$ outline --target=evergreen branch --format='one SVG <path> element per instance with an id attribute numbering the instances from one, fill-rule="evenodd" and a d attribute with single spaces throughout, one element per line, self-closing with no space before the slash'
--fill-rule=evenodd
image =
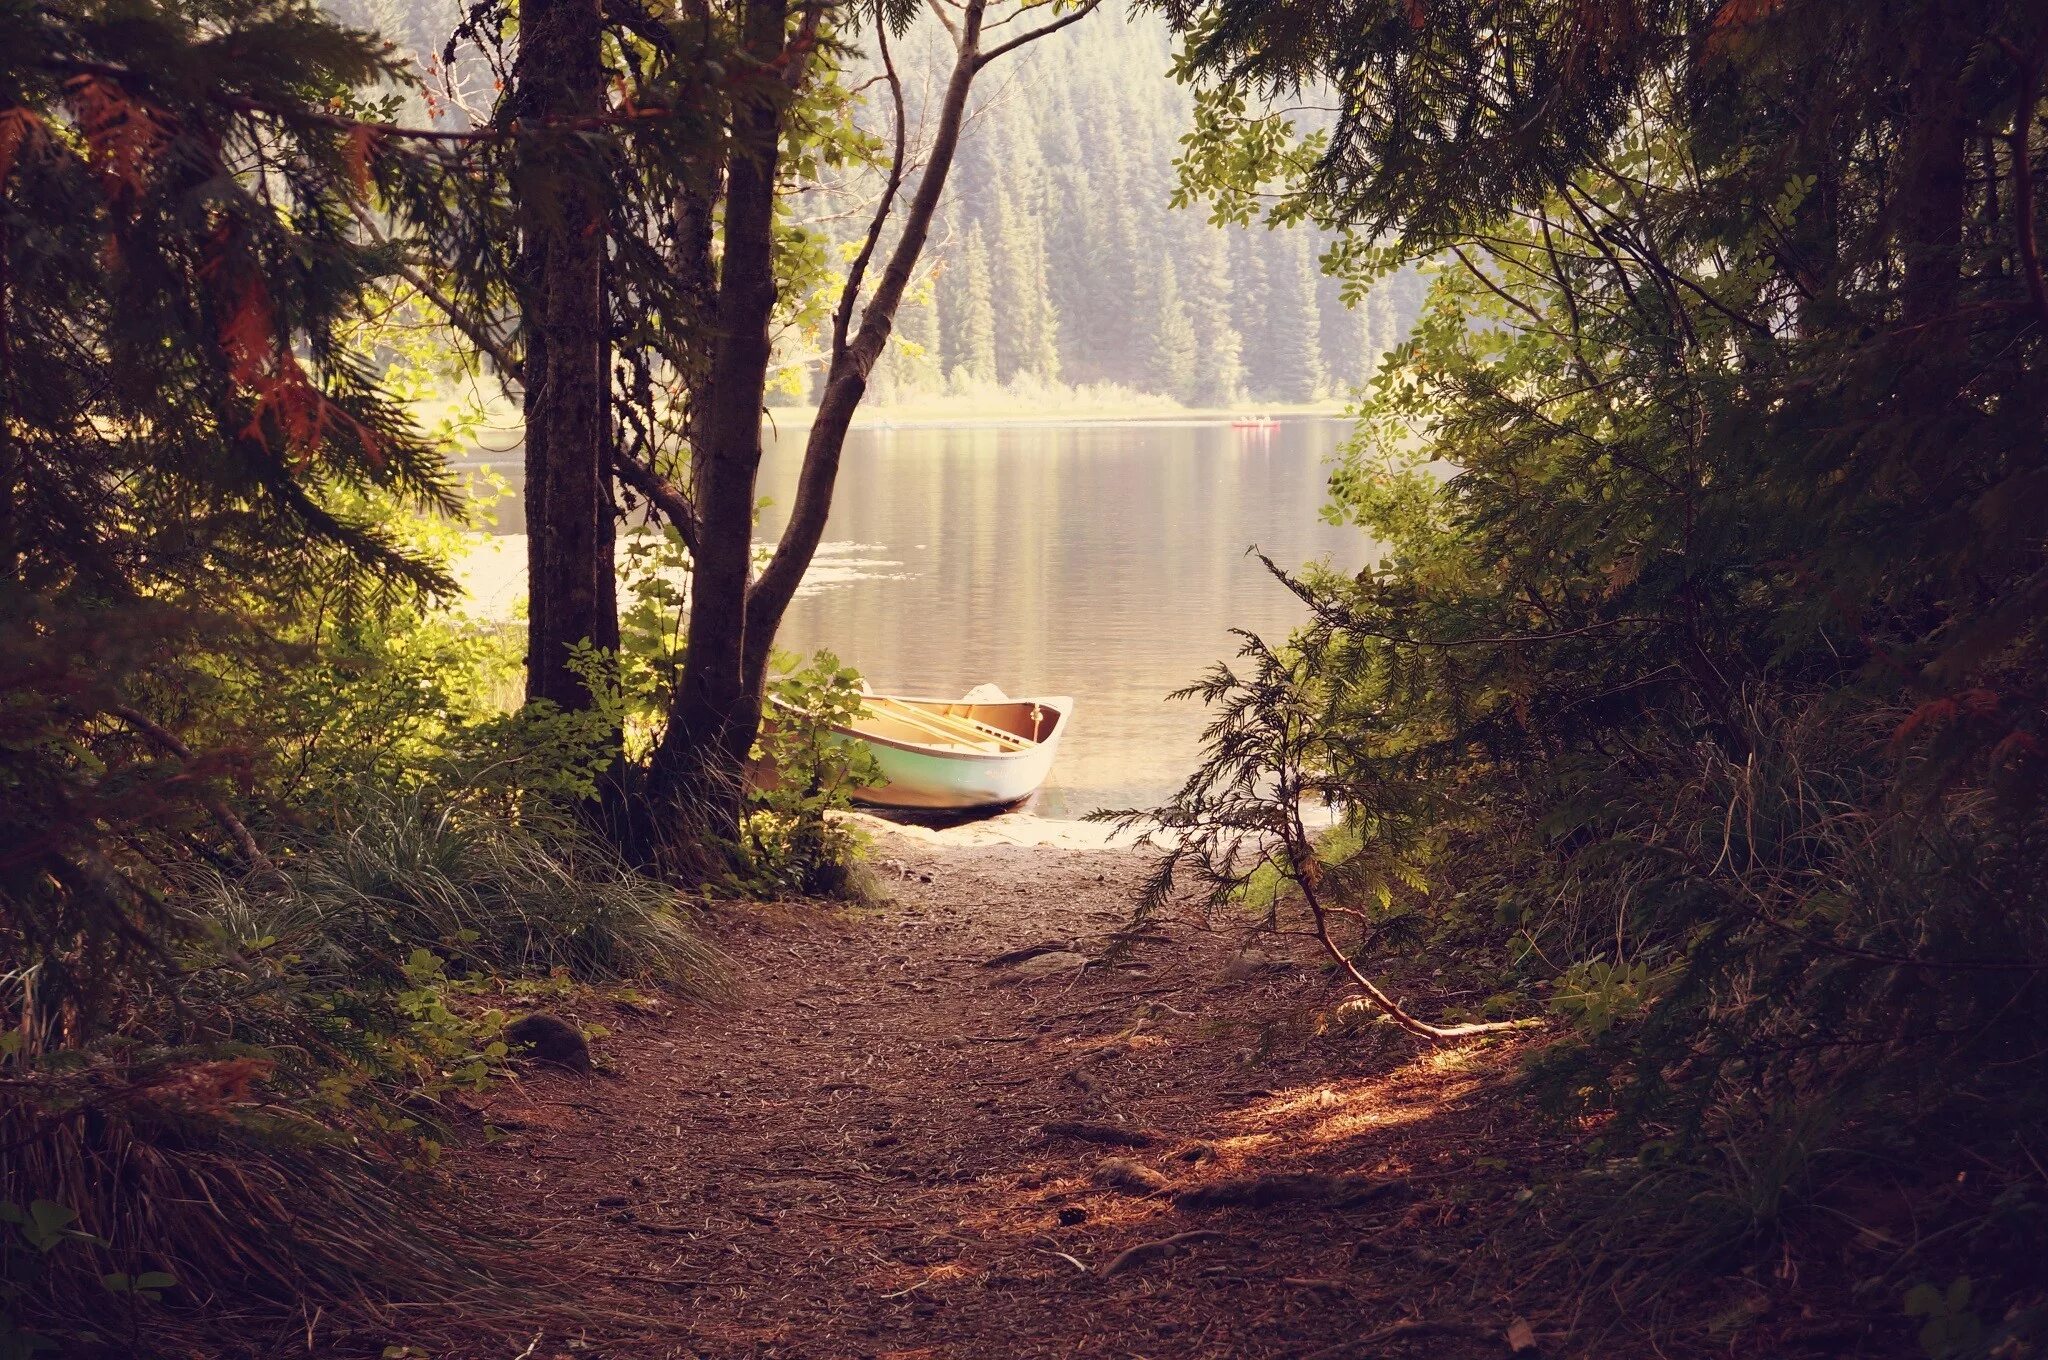
<path id="1" fill-rule="evenodd" d="M 524 383 L 523 365 L 515 358 L 510 349 L 464 308 L 457 305 L 422 272 L 401 258 L 395 265 L 395 272 L 439 310 L 448 320 L 497 365 L 507 382 Z M 359 199 L 352 196 L 347 200 L 350 210 L 376 244 L 387 247 L 392 244 Z"/>
<path id="2" fill-rule="evenodd" d="M 1461 638 L 1425 638 L 1395 633 L 1375 625 L 1347 607 L 1326 597 L 1278 566 L 1270 556 L 1254 549 L 1254 554 L 1287 589 L 1308 606 L 1319 621 L 1342 630 L 1400 646 L 1444 650 L 1478 646 L 1500 646 L 1535 645 L 1597 634 L 1616 627 L 1635 625 L 1666 627 L 1673 621 L 1660 616 L 1626 615 L 1552 632 Z"/>

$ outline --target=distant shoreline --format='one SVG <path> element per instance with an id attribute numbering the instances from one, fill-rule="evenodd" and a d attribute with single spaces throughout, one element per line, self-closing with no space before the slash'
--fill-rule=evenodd
<path id="1" fill-rule="evenodd" d="M 942 406 L 916 405 L 878 408 L 855 415 L 853 429 L 919 428 L 1102 424 L 1221 424 L 1252 417 L 1291 418 L 1343 418 L 1349 408 L 1344 403 L 1328 402 L 1285 405 L 1193 408 L 1165 408 L 1142 406 L 1063 410 L 1033 410 L 1026 406 L 979 411 L 954 411 Z M 816 409 L 812 407 L 771 408 L 764 414 L 764 424 L 781 428 L 807 428 L 815 421 Z"/>
<path id="2" fill-rule="evenodd" d="M 1285 405 L 1165 409 L 1141 406 L 1097 409 L 1038 411 L 1002 408 L 981 412 L 955 412 L 932 406 L 906 406 L 865 411 L 854 418 L 853 431 L 965 428 L 1016 428 L 1091 425 L 1220 425 L 1260 415 L 1276 419 L 1343 419 L 1350 408 L 1338 402 Z M 523 442 L 517 426 L 490 426 L 481 431 L 477 443 L 450 459 L 456 464 L 489 464 L 519 456 Z M 815 422 L 815 407 L 772 408 L 764 414 L 763 427 L 776 432 L 808 429 Z M 486 446 L 503 441 L 503 449 Z"/>

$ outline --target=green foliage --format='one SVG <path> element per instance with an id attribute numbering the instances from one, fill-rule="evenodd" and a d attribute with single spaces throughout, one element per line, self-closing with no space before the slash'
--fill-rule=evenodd
<path id="1" fill-rule="evenodd" d="M 948 179 L 947 204 L 930 246 L 924 279 L 938 336 L 908 334 L 921 323 L 907 308 L 869 399 L 907 407 L 1001 383 L 1004 398 L 1029 404 L 1059 383 L 1130 388 L 1138 401 L 1156 397 L 1196 406 L 1229 405 L 1249 395 L 1266 401 L 1305 400 L 1359 377 L 1358 316 L 1317 293 L 1316 257 L 1332 245 L 1331 235 L 1306 223 L 1275 231 L 1245 227 L 1253 213 L 1215 226 L 1171 209 L 1175 157 L 1197 153 L 1184 139 L 1192 107 L 1201 106 L 1168 77 L 1174 60 L 1165 24 L 1109 5 L 1086 22 L 1013 56 L 1033 97 L 979 99 L 972 130 Z M 929 122 L 952 46 L 928 13 L 892 46 L 914 126 Z M 1417 291 L 1398 279 L 1375 291 L 1389 349 L 1420 303 Z M 864 221 L 822 214 L 822 227 L 847 254 Z M 779 356 L 794 365 L 819 346 L 807 330 L 779 344 Z M 848 77 L 879 74 L 872 45 Z M 1267 291 L 1280 293 L 1286 315 L 1267 325 Z M 1175 267 L 1178 304 L 1164 300 L 1166 263 Z M 844 187 L 829 175 L 816 197 L 826 203 Z M 886 98 L 879 86 L 868 97 L 879 121 Z"/>
<path id="2" fill-rule="evenodd" d="M 1923 1353 L 1930 1360 L 1952 1360 L 1980 1353 L 1985 1332 L 1983 1323 L 1971 1308 L 1972 1281 L 1965 1275 L 1957 1279 L 1945 1290 L 1924 1282 L 1909 1290 L 1904 1301 L 1904 1312 L 1909 1318 L 1924 1319 L 1917 1336 Z"/>
<path id="3" fill-rule="evenodd" d="M 1185 865 L 1234 892 L 1261 855 L 1304 892 L 1337 867 L 1292 828 L 1302 796 L 1329 804 L 1382 886 L 1425 919 L 1431 951 L 1453 951 L 1565 1022 L 1536 1065 L 1540 1090 L 1584 1129 L 1611 1218 L 1582 1230 L 1629 1289 L 1667 1270 L 1729 1267 L 1765 1245 L 1833 1259 L 1821 1199 L 1877 1177 L 1902 1176 L 1920 1213 L 1915 1246 L 1884 1251 L 1875 1289 L 1946 1269 L 1975 1281 L 1975 1307 L 1922 1295 L 1931 1353 L 1980 1353 L 1963 1317 L 2039 1298 L 2002 1205 L 2036 1198 L 2040 1172 L 2013 1139 L 2041 1122 L 2048 851 L 2044 509 L 2044 291 L 2030 245 L 2043 209 L 2037 21 L 2022 5 L 1648 6 L 1630 12 L 1509 5 L 1471 13 L 1357 0 L 1283 22 L 1256 0 L 1175 5 L 1200 114 L 1181 164 L 1184 190 L 1226 219 L 1316 223 L 1339 234 L 1324 259 L 1351 297 L 1415 263 L 1435 279 L 1420 320 L 1376 372 L 1331 483 L 1330 517 L 1370 533 L 1381 558 L 1353 579 L 1311 567 L 1288 577 L 1311 620 L 1285 647 L 1247 639 L 1244 674 L 1221 670 L 1199 691 L 1215 708 L 1203 770 L 1159 816 Z M 1319 81 L 1339 106 L 1329 129 L 1290 130 L 1269 106 Z M 1619 1173 L 1599 1161 L 1631 1145 L 1647 1159 Z"/>
<path id="4" fill-rule="evenodd" d="M 77 1221 L 77 1213 L 66 1206 L 39 1198 L 25 1208 L 11 1201 L 0 1201 L 0 1281 L 0 1360 L 25 1360 L 59 1350 L 57 1340 L 21 1325 L 19 1317 L 23 1302 L 39 1284 L 43 1269 L 43 1258 L 66 1243 L 98 1244 L 99 1240 L 70 1226 Z M 176 1283 L 172 1276 L 152 1271 L 139 1279 L 150 1280 L 148 1298 L 152 1303 L 161 1298 L 160 1290 Z M 111 1292 L 128 1292 L 128 1276 L 109 1276 L 107 1286 Z M 118 1278 L 121 1288 L 111 1283 Z"/>
<path id="5" fill-rule="evenodd" d="M 240 946 L 282 950 L 335 986 L 348 977 L 381 987 L 420 986 L 412 971 L 425 955 L 462 978 L 491 979 L 566 973 L 586 981 L 655 980 L 686 995 L 708 996 L 717 992 L 717 954 L 701 941 L 677 893 L 622 866 L 588 830 L 536 807 L 515 821 L 475 802 L 435 805 L 422 797 L 372 794 L 347 809 L 332 828 L 280 848 L 283 881 L 204 879 L 192 907 Z"/>
<path id="6" fill-rule="evenodd" d="M 868 750 L 839 736 L 833 729 L 851 725 L 863 710 L 859 674 L 822 650 L 800 669 L 790 662 L 770 684 L 769 711 L 755 753 L 758 767 L 773 774 L 760 780 L 741 830 L 753 890 L 769 894 L 785 891 L 818 896 L 852 896 L 862 844 L 857 832 L 831 815 L 847 808 L 855 790 L 879 782 L 879 773 Z"/>
<path id="7" fill-rule="evenodd" d="M 8 292 L 0 380 L 9 401 L 0 462 L 0 681 L 7 697 L 0 755 L 0 839 L 27 852 L 0 858 L 0 959 L 39 971 L 41 995 L 91 1029 L 103 995 L 133 968 L 149 968 L 150 942 L 167 926 L 155 864 L 218 827 L 210 806 L 245 765 L 243 756 L 180 741 L 175 713 L 216 699 L 207 659 L 229 652 L 249 657 L 278 641 L 264 629 L 286 605 L 319 598 L 339 610 L 446 589 L 444 572 L 392 534 L 369 504 L 453 513 L 455 494 L 438 453 L 347 341 L 391 258 L 359 235 L 347 205 L 360 191 L 339 112 L 370 112 L 353 91 L 400 74 L 388 53 L 298 4 L 123 2 L 20 8 L 0 62 L 0 236 Z M 376 170 L 393 182 L 425 171 L 417 151 L 394 146 Z"/>

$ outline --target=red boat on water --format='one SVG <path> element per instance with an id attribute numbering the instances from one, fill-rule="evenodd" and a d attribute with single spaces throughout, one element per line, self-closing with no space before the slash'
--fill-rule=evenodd
<path id="1" fill-rule="evenodd" d="M 1232 420 L 1231 428 L 1240 430 L 1257 431 L 1268 431 L 1278 428 L 1279 421 L 1264 413 L 1258 413 L 1253 415 Z"/>

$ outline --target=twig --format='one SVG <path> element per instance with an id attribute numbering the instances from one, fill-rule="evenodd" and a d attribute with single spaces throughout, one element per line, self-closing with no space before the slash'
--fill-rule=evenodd
<path id="1" fill-rule="evenodd" d="M 1163 1239 L 1138 1244 L 1125 1250 L 1107 1264 L 1100 1272 L 1101 1278 L 1107 1278 L 1170 1255 L 1182 1247 L 1202 1243 L 1226 1240 L 1227 1234 L 1214 1230 L 1191 1230 Z"/>
<path id="2" fill-rule="evenodd" d="M 1430 1335 L 1448 1335 L 1490 1340 L 1500 1336 L 1499 1329 L 1457 1320 L 1410 1319 L 1395 1323 L 1362 1336 L 1356 1337 L 1302 1355 L 1296 1360 L 1333 1360 L 1353 1353 L 1361 1348 L 1403 1337 Z"/>
<path id="3" fill-rule="evenodd" d="M 261 873 L 275 875 L 277 871 L 274 864 L 264 852 L 246 825 L 217 794 L 207 791 L 200 795 L 201 804 L 229 834 L 252 869 Z M 137 710 L 124 705 L 117 705 L 107 709 L 150 741 L 182 761 L 193 760 L 193 752 L 180 739 Z"/>

